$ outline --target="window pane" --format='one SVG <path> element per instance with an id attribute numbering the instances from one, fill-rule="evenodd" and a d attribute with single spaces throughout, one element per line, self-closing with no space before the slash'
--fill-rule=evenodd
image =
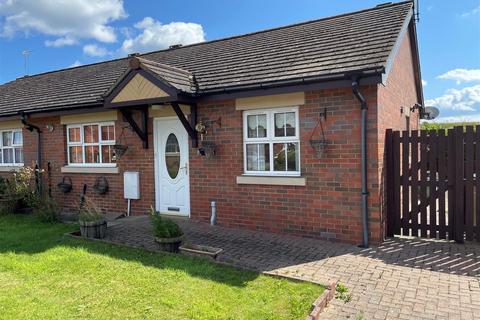
<path id="1" fill-rule="evenodd" d="M 78 127 L 76 128 L 70 128 L 68 129 L 69 135 L 69 142 L 81 142 L 80 132 L 80 128 Z"/>
<path id="2" fill-rule="evenodd" d="M 3 142 L 3 146 L 11 146 L 12 144 L 12 132 L 10 131 L 6 131 L 8 132 L 3 132 L 2 137 Z"/>
<path id="3" fill-rule="evenodd" d="M 299 171 L 299 160 L 298 143 L 277 143 L 273 145 L 274 153 L 274 171 Z"/>
<path id="4" fill-rule="evenodd" d="M 115 140 L 114 127 L 113 125 L 110 125 L 106 126 L 101 126 L 101 129 L 102 141 L 113 141 Z"/>
<path id="5" fill-rule="evenodd" d="M 269 144 L 246 144 L 247 168 L 248 171 L 270 171 L 270 167 Z"/>
<path id="6" fill-rule="evenodd" d="M 275 136 L 278 137 L 291 136 L 295 136 L 295 113 L 293 112 L 288 112 L 286 113 L 276 113 L 275 116 Z"/>
<path id="7" fill-rule="evenodd" d="M 177 177 L 180 167 L 180 161 L 181 157 L 179 145 L 178 141 L 175 134 L 171 133 L 167 139 L 165 150 L 165 161 L 168 173 L 171 178 L 174 179 Z"/>
<path id="8" fill-rule="evenodd" d="M 98 125 L 86 125 L 88 126 L 84 126 L 84 137 L 85 143 L 97 143 L 98 141 Z"/>
<path id="9" fill-rule="evenodd" d="M 23 139 L 22 132 L 20 131 L 15 131 L 13 134 L 13 144 L 18 145 L 22 145 L 23 143 Z"/>
<path id="10" fill-rule="evenodd" d="M 7 148 L 9 149 L 3 149 L 3 155 L 4 163 L 13 163 L 13 149 L 11 148 Z"/>
<path id="11" fill-rule="evenodd" d="M 72 146 L 74 147 L 69 147 L 70 164 L 71 163 L 83 163 L 82 148 L 81 146 Z"/>
<path id="12" fill-rule="evenodd" d="M 99 147 L 97 146 L 85 146 L 85 163 L 100 163 Z"/>
<path id="13" fill-rule="evenodd" d="M 295 113 L 293 112 L 287 112 L 285 118 L 286 116 L 286 136 L 295 136 L 296 134 L 296 128 Z"/>
<path id="14" fill-rule="evenodd" d="M 247 117 L 248 127 L 248 137 L 251 138 L 262 138 L 267 136 L 267 126 L 266 115 L 251 115 Z"/>
<path id="15" fill-rule="evenodd" d="M 15 148 L 15 163 L 22 163 L 24 162 L 23 157 L 23 148 Z"/>
<path id="16" fill-rule="evenodd" d="M 0 163 L 3 163 L 3 152 L 0 151 Z"/>
<path id="17" fill-rule="evenodd" d="M 113 146 L 107 145 L 101 147 L 102 151 L 102 163 L 114 163 L 115 161 L 114 157 L 112 156 L 114 155 Z"/>

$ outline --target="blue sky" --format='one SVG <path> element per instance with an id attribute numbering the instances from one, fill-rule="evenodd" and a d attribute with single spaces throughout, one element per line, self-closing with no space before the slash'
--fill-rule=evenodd
<path id="1" fill-rule="evenodd" d="M 0 0 L 0 84 L 24 75 L 24 59 L 21 51 L 30 50 L 28 73 L 32 74 L 121 57 L 130 52 L 144 52 L 162 48 L 174 43 L 189 43 L 220 38 L 372 7 L 386 1 L 378 0 L 340 0 L 336 1 L 318 0 L 234 0 L 230 1 L 196 0 L 160 1 L 156 0 Z M 442 1 L 420 0 L 420 21 L 418 29 L 424 90 L 427 104 L 439 106 L 443 120 L 480 120 L 480 0 Z"/>

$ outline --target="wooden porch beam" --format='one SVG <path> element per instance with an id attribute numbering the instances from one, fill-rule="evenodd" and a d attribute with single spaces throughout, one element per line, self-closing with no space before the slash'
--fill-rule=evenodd
<path id="1" fill-rule="evenodd" d="M 140 108 L 141 114 L 141 129 L 135 120 L 133 118 L 131 111 L 129 110 L 122 109 L 121 112 L 124 118 L 129 124 L 143 142 L 143 147 L 144 149 L 148 149 L 148 106 L 147 106 Z"/>
<path id="2" fill-rule="evenodd" d="M 195 124 L 192 125 L 186 118 L 179 105 L 178 102 L 172 102 L 171 104 L 173 109 L 192 140 L 192 147 L 197 147 L 198 145 L 198 139 L 196 130 L 194 129 L 195 125 Z M 195 121 L 196 123 L 196 105 L 192 103 L 191 108 L 192 122 Z"/>

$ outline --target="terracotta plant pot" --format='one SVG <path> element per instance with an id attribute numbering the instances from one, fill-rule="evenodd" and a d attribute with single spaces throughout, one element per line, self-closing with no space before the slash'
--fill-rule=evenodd
<path id="1" fill-rule="evenodd" d="M 169 238 L 161 238 L 155 237 L 155 241 L 159 246 L 160 250 L 173 253 L 178 253 L 180 245 L 183 240 L 183 236 L 179 236 L 181 237 Z"/>
<path id="2" fill-rule="evenodd" d="M 223 249 L 208 246 L 200 245 L 189 244 L 185 244 L 185 245 L 180 246 L 180 252 L 185 255 L 198 257 L 216 260 L 218 255 L 222 252 L 223 252 Z"/>
<path id="3" fill-rule="evenodd" d="M 79 221 L 80 229 L 82 237 L 101 239 L 105 237 L 107 228 L 107 223 L 105 219 L 100 219 L 102 220 L 92 221 Z"/>

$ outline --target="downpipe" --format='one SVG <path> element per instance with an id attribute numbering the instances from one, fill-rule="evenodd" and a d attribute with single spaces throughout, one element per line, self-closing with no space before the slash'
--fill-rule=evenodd
<path id="1" fill-rule="evenodd" d="M 363 232 L 363 242 L 362 247 L 366 248 L 369 246 L 368 229 L 368 197 L 367 172 L 367 115 L 368 107 L 365 99 L 359 89 L 359 78 L 357 77 L 352 79 L 352 89 L 353 93 L 360 103 L 361 105 L 361 209 Z"/>
<path id="2" fill-rule="evenodd" d="M 216 207 L 216 203 L 215 201 L 211 201 L 211 213 L 210 224 L 213 225 L 211 226 L 216 225 L 217 215 Z"/>

